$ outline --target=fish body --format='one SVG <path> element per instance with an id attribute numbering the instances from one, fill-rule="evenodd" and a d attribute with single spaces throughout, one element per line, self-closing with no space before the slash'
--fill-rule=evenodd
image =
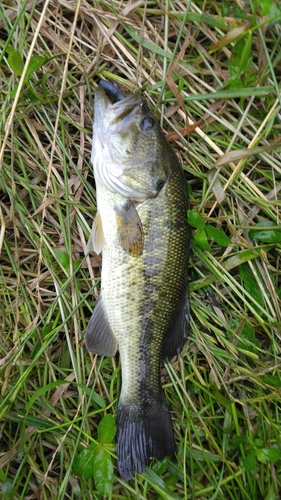
<path id="1" fill-rule="evenodd" d="M 187 285 L 188 252 L 190 235 L 186 215 L 188 204 L 185 178 L 177 158 L 142 96 L 138 94 L 123 99 L 112 104 L 102 87 L 98 87 L 96 93 L 92 160 L 95 174 L 98 211 L 94 225 L 93 244 L 96 251 L 102 251 L 101 293 L 86 332 L 86 345 L 89 351 L 112 357 L 119 348 L 122 373 L 122 385 L 117 414 L 117 454 L 119 474 L 127 481 L 136 472 L 142 472 L 152 457 L 161 459 L 175 450 L 171 417 L 161 384 L 160 375 L 160 364 L 179 353 L 186 341 L 189 321 L 189 303 Z"/>

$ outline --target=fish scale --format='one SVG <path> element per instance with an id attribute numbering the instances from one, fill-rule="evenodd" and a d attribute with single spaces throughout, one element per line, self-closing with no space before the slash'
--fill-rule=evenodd
<path id="1" fill-rule="evenodd" d="M 126 98 L 112 104 L 102 87 L 97 88 L 95 100 L 95 114 L 92 158 L 96 179 L 98 215 L 94 227 L 93 241 L 96 251 L 102 249 L 102 263 L 101 294 L 86 331 L 86 345 L 89 351 L 113 357 L 118 347 L 120 354 L 122 377 L 122 385 L 117 414 L 117 455 L 119 474 L 127 481 L 136 472 L 142 472 L 152 458 L 163 459 L 165 455 L 174 452 L 175 448 L 170 412 L 161 386 L 160 371 L 161 362 L 170 359 L 180 352 L 186 340 L 189 320 L 189 304 L 187 284 L 190 233 L 187 223 L 188 200 L 184 175 L 177 158 L 170 145 L 166 140 L 158 124 L 141 95 Z"/>

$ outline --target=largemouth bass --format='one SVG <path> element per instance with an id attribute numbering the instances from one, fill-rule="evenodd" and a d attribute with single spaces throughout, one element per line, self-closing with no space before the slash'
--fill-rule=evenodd
<path id="1" fill-rule="evenodd" d="M 160 379 L 160 365 L 165 360 L 169 360 L 180 352 L 187 338 L 189 319 L 189 304 L 187 279 L 190 232 L 187 223 L 188 199 L 184 174 L 177 158 L 143 96 L 138 93 L 126 98 L 112 90 L 108 84 L 106 90 L 100 86 L 95 91 L 92 162 L 94 166 L 98 209 L 93 228 L 93 245 L 96 252 L 102 251 L 101 293 L 86 331 L 86 346 L 89 351 L 105 356 L 114 356 L 118 347 L 120 354 L 122 377 L 122 385 L 117 414 L 117 456 L 119 473 L 124 480 L 129 480 L 135 472 L 141 473 L 152 458 L 161 459 L 175 451 L 172 422 Z"/>

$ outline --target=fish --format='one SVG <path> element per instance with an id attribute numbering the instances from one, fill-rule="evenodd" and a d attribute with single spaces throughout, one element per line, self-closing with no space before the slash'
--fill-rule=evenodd
<path id="1" fill-rule="evenodd" d="M 95 91 L 92 157 L 96 187 L 97 211 L 93 226 L 92 239 L 93 250 L 102 255 L 101 292 L 85 332 L 85 343 L 88 351 L 103 356 L 114 357 L 118 348 L 120 357 L 122 383 L 117 412 L 117 465 L 120 476 L 127 481 L 147 467 L 152 458 L 159 460 L 175 452 L 174 434 L 170 411 L 161 384 L 161 365 L 180 353 L 187 339 L 190 313 L 188 287 L 188 261 L 190 242 L 190 230 L 187 223 L 188 197 L 186 180 L 179 161 L 142 93 L 138 92 L 126 97 L 111 84 L 101 82 Z"/>

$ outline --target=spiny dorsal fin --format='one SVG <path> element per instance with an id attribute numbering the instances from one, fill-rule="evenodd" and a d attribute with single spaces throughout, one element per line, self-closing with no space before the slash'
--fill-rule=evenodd
<path id="1" fill-rule="evenodd" d="M 122 247 L 129 255 L 133 257 L 137 257 L 142 254 L 144 241 L 144 237 L 142 225 L 139 215 L 136 209 L 131 201 L 125 201 L 127 202 L 121 206 L 123 207 L 115 206 L 116 214 L 117 231 L 120 243 Z"/>

